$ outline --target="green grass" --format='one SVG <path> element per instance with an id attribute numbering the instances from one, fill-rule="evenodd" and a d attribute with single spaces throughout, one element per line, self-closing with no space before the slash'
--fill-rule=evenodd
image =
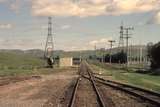
<path id="1" fill-rule="evenodd" d="M 29 54 L 21 53 L 4 52 L 0 52 L 0 76 L 13 75 L 24 75 L 33 74 L 35 68 L 42 67 L 44 64 L 44 60 L 41 59 L 30 55 Z"/>
<path id="2" fill-rule="evenodd" d="M 16 69 L 32 69 L 37 66 L 41 66 L 45 63 L 44 62 L 42 59 L 35 57 L 32 56 L 27 54 L 19 54 L 7 52 L 0 52 L 0 70 Z"/>
<path id="3" fill-rule="evenodd" d="M 142 74 L 134 72 L 128 72 L 124 70 L 119 70 L 109 67 L 107 68 L 106 66 L 102 65 L 99 64 L 95 65 L 92 64 L 92 68 L 97 71 L 101 70 L 102 74 L 105 75 L 114 80 L 116 80 L 130 84 L 138 86 L 144 88 L 160 92 L 160 76 L 151 75 L 147 74 Z"/>
<path id="4" fill-rule="evenodd" d="M 33 56 L 29 54 L 22 53 L 6 52 L 0 52 L 0 76 L 9 76 L 26 75 L 32 75 L 45 74 L 49 74 L 57 72 L 59 72 L 63 71 L 67 69 L 73 69 L 71 68 L 60 68 L 57 66 L 54 67 L 54 69 L 46 68 L 44 68 L 45 60 L 43 60 L 37 57 Z"/>

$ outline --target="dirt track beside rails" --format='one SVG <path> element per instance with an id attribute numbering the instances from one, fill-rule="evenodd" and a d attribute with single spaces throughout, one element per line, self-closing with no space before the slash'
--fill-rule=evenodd
<path id="1" fill-rule="evenodd" d="M 106 96 L 106 100 L 107 99 L 109 100 L 106 102 L 111 101 L 113 102 L 114 106 L 115 107 L 157 107 L 155 106 L 154 106 L 148 103 L 146 103 L 143 101 L 133 96 L 121 91 L 111 88 L 111 87 L 98 84 L 97 85 L 99 88 L 102 95 Z"/>
<path id="2" fill-rule="evenodd" d="M 63 72 L 57 72 L 50 75 L 40 75 L 40 79 L 38 76 L 38 78 L 34 77 L 29 79 L 21 79 L 20 81 L 16 81 L 15 83 L 15 79 L 7 79 L 9 80 L 9 84 L 6 79 L 1 78 L 0 83 L 4 85 L 1 85 L 0 88 L 0 107 L 56 107 L 60 106 L 62 101 L 63 101 L 65 92 L 68 88 L 73 80 L 77 77 L 77 70 L 75 69 L 70 69 Z M 5 83 L 2 82 L 5 81 Z M 12 82 L 13 80 L 13 84 Z"/>

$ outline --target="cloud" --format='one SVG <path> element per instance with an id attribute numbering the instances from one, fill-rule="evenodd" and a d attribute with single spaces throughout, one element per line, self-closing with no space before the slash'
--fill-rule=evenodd
<path id="1" fill-rule="evenodd" d="M 68 25 L 62 25 L 64 26 L 61 26 L 61 29 L 65 30 L 63 29 L 68 29 L 72 26 Z"/>
<path id="2" fill-rule="evenodd" d="M 98 40 L 92 40 L 94 41 L 90 41 L 89 44 L 90 45 L 94 46 L 95 45 L 99 43 Z"/>
<path id="3" fill-rule="evenodd" d="M 76 46 L 72 46 L 70 47 L 66 48 L 68 47 L 64 47 L 64 50 L 67 51 L 79 51 L 82 50 L 80 51 L 86 50 L 90 50 L 90 47 L 84 46 L 85 47 L 80 46 L 82 47 Z"/>
<path id="4" fill-rule="evenodd" d="M 19 12 L 23 7 L 24 9 L 24 7 L 28 2 L 30 5 L 31 1 L 32 0 L 0 0 L 0 5 L 2 2 L 5 6 L 6 4 L 6 7 L 16 13 L 20 13 Z"/>
<path id="5" fill-rule="evenodd" d="M 91 41 L 90 40 L 89 45 L 93 46 L 98 45 L 107 44 L 109 40 L 113 40 L 112 39 L 111 37 L 107 38 L 103 38 L 96 40 Z"/>
<path id="6" fill-rule="evenodd" d="M 43 25 L 42 24 L 41 29 L 48 29 L 48 25 Z"/>
<path id="7" fill-rule="evenodd" d="M 146 24 L 160 24 L 160 11 L 158 12 L 157 12 L 151 17 L 152 18 L 148 20 Z"/>
<path id="8" fill-rule="evenodd" d="M 2 38 L 0 41 L 0 48 L 3 49 L 35 49 L 33 48 L 38 49 L 43 49 L 43 48 L 44 43 L 43 46 L 41 42 L 43 42 L 39 40 L 27 39 L 23 39 L 15 38 L 17 39 L 13 38 Z"/>
<path id="9" fill-rule="evenodd" d="M 90 16 L 109 15 L 117 15 L 135 13 L 144 12 L 155 11 L 159 9 L 160 9 L 160 0 L 77 0 L 79 1 L 71 0 L 62 0 L 64 1 L 56 0 L 33 0 L 32 3 L 32 11 L 33 15 L 38 16 L 73 16 L 86 17 Z"/>
<path id="10" fill-rule="evenodd" d="M 159 24 L 160 24 L 160 11 L 158 12 L 157 13 L 154 18 L 155 18 L 156 23 Z"/>
<path id="11" fill-rule="evenodd" d="M 9 29 L 13 28 L 13 25 L 11 24 L 0 24 L 0 29 Z"/>
<path id="12" fill-rule="evenodd" d="M 118 15 L 127 14 L 144 12 L 155 11 L 160 10 L 160 0 L 0 0 L 0 3 L 5 3 L 9 8 L 15 12 L 19 12 L 23 6 L 25 6 L 26 3 L 31 4 L 31 11 L 34 16 L 62 16 L 64 17 L 71 16 L 86 17 L 91 16 L 110 15 Z"/>

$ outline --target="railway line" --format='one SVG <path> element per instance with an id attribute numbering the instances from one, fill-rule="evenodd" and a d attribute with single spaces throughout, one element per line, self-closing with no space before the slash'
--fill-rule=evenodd
<path id="1" fill-rule="evenodd" d="M 85 64 L 83 63 L 82 62 L 80 69 L 80 75 L 77 80 L 75 85 L 74 88 L 71 99 L 69 103 L 68 107 L 76 107 L 74 106 L 78 107 L 77 106 L 81 107 L 82 106 L 86 106 L 88 107 L 87 104 L 83 103 L 85 105 L 80 104 L 76 104 L 80 102 L 75 100 L 78 100 L 75 98 L 79 98 L 78 96 L 81 91 L 80 88 L 80 86 L 83 91 L 83 88 L 81 87 L 85 87 L 84 84 L 86 84 L 85 80 L 86 82 L 87 80 L 87 87 L 89 88 L 85 88 L 85 91 L 88 92 L 88 95 L 93 96 L 92 98 L 96 101 L 93 101 L 93 105 L 92 103 L 90 103 L 90 104 L 89 107 L 91 106 L 94 107 L 94 106 L 97 107 L 106 107 L 104 102 L 97 87 L 95 82 L 93 78 L 93 76 L 88 70 Z M 88 74 L 87 76 L 90 78 L 84 78 L 83 76 L 84 74 Z M 93 98 L 93 97 L 97 97 L 95 98 Z M 85 98 L 80 98 L 83 99 Z M 91 102 L 92 102 L 92 101 L 89 101 Z"/>
<path id="2" fill-rule="evenodd" d="M 153 107 L 160 107 L 160 94 L 156 92 L 144 89 L 130 85 L 113 81 L 104 79 L 100 77 L 94 75 L 93 71 L 92 70 L 87 62 L 83 62 L 80 67 L 79 74 L 80 74 L 79 78 L 78 78 L 72 94 L 72 98 L 71 99 L 68 107 L 75 107 L 78 91 L 79 89 L 80 91 L 79 87 L 83 86 L 83 83 L 80 82 L 89 80 L 92 87 L 97 100 L 96 102 L 98 102 L 98 107 L 108 107 L 106 100 L 101 93 L 99 88 L 100 88 L 98 84 L 100 84 L 104 87 L 108 86 L 114 89 L 114 90 L 118 90 L 123 92 L 129 95 L 130 96 L 134 96 L 138 101 L 138 99 L 145 103 L 149 105 L 149 106 L 146 107 L 150 107 L 150 105 L 153 105 Z"/>
<path id="3" fill-rule="evenodd" d="M 98 82 L 105 85 L 110 86 L 114 88 L 125 92 L 136 97 L 138 97 L 143 100 L 146 101 L 147 101 L 153 104 L 153 105 L 157 105 L 159 107 L 160 105 L 160 94 L 155 92 L 154 92 L 144 89 L 130 85 L 125 84 L 109 80 L 106 80 L 99 77 L 95 77 L 97 82 Z"/>

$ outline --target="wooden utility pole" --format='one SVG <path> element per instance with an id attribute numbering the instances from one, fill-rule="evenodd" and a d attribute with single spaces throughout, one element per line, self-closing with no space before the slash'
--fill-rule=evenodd
<path id="1" fill-rule="evenodd" d="M 110 65 L 112 62 L 112 51 L 113 43 L 115 43 L 115 40 L 111 40 L 107 41 L 110 43 Z"/>
<path id="2" fill-rule="evenodd" d="M 123 23 L 122 21 L 120 28 L 120 34 L 118 48 L 121 50 L 119 51 L 124 51 L 124 28 Z"/>
<path id="3" fill-rule="evenodd" d="M 131 30 L 135 30 L 134 29 L 133 27 L 129 27 L 127 28 L 123 28 L 126 30 L 126 34 L 123 34 L 127 36 L 123 37 L 126 39 L 126 49 L 127 61 L 126 65 L 128 68 L 129 63 L 128 58 L 129 60 L 129 53 L 128 55 L 129 51 L 129 39 L 132 37 L 128 36 L 133 34 L 129 34 L 130 29 Z"/>

